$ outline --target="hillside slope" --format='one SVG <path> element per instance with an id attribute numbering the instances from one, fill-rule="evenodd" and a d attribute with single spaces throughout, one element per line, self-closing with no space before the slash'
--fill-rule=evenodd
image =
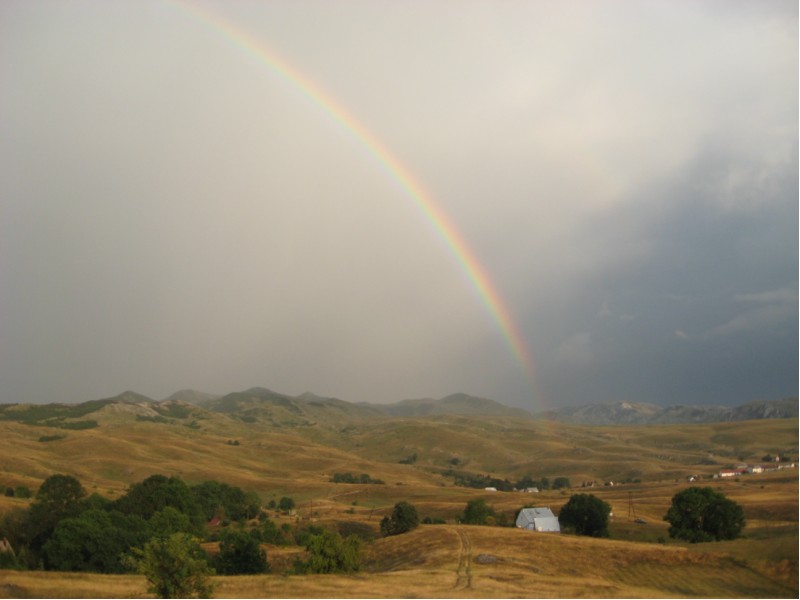
<path id="1" fill-rule="evenodd" d="M 778 401 L 754 401 L 737 407 L 711 406 L 688 406 L 678 405 L 663 407 L 650 404 L 626 402 L 617 402 L 565 408 L 538 413 L 534 417 L 565 423 L 591 425 L 629 425 L 703 423 L 726 422 L 765 419 L 798 418 L 798 398 L 786 398 Z"/>

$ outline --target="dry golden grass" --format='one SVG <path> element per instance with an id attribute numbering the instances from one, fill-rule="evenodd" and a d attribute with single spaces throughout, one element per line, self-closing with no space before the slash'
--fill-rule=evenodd
<path id="1" fill-rule="evenodd" d="M 342 427 L 315 426 L 280 430 L 209 414 L 199 428 L 139 421 L 123 411 L 103 414 L 98 429 L 65 431 L 0 421 L 0 486 L 35 488 L 52 473 L 74 474 L 89 491 L 116 498 L 131 484 L 155 473 L 180 476 L 191 484 L 212 478 L 258 492 L 265 502 L 288 494 L 297 500 L 297 517 L 270 514 L 277 522 L 301 526 L 311 522 L 333 527 L 340 521 L 361 521 L 376 530 L 380 519 L 401 499 L 415 504 L 421 516 L 445 518 L 451 525 L 423 527 L 407 535 L 377 540 L 365 547 L 366 565 L 361 573 L 350 576 L 282 576 L 300 551 L 297 547 L 268 549 L 274 575 L 216 578 L 218 597 L 796 597 L 798 593 L 798 470 L 724 480 L 702 480 L 743 505 L 748 523 L 743 539 L 723 543 L 690 545 L 670 541 L 663 518 L 674 494 L 688 486 L 686 474 L 710 474 L 740 459 L 756 463 L 766 452 L 798 454 L 797 420 L 649 427 L 588 427 L 498 418 L 437 417 L 430 419 L 388 419 Z M 611 540 L 594 540 L 563 535 L 538 535 L 506 528 L 462 527 L 452 524 L 469 499 L 482 498 L 509 519 L 524 505 L 550 506 L 557 512 L 574 492 L 592 493 L 612 504 Z M 146 582 L 139 577 L 0 571 L 0 597 L 145 597 Z M 543 492 L 539 494 L 499 493 L 456 487 L 439 473 L 459 457 L 459 469 L 513 479 L 524 475 L 569 477 L 575 486 L 584 481 L 639 477 L 644 483 Z M 383 479 L 387 485 L 345 485 L 329 483 L 332 473 L 347 471 Z M 0 514 L 31 501 L 0 497 Z M 65 439 L 41 443 L 40 436 L 63 432 Z M 415 465 L 398 464 L 413 453 L 419 457 Z M 635 516 L 647 520 L 646 525 L 634 524 L 631 503 Z"/>
<path id="2" fill-rule="evenodd" d="M 539 534 L 513 529 L 444 525 L 421 527 L 408 534 L 374 541 L 366 550 L 366 564 L 362 572 L 353 575 L 305 576 L 266 575 L 215 578 L 215 597 L 316 598 L 388 597 L 467 598 L 543 597 L 560 598 L 593 597 L 795 597 L 798 588 L 720 553 L 693 552 L 677 547 L 584 538 L 553 534 Z M 0 593 L 10 597 L 143 597 L 146 585 L 141 577 L 48 573 L 20 573 L 0 571 Z"/>

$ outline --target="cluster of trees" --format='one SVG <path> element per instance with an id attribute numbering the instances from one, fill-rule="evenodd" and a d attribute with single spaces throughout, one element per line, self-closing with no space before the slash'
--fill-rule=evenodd
<path id="1" fill-rule="evenodd" d="M 261 511 L 259 496 L 214 480 L 190 487 L 179 478 L 155 475 L 131 486 L 124 496 L 112 501 L 97 494 L 89 495 L 76 478 L 66 475 L 53 475 L 43 482 L 29 509 L 9 512 L 0 523 L 0 538 L 7 537 L 16 552 L 0 554 L 0 568 L 22 568 L 109 573 L 139 572 L 147 577 L 150 592 L 162 597 L 207 597 L 212 591 L 209 577 L 216 573 L 226 575 L 267 573 L 270 567 L 262 543 L 287 544 L 292 538 L 292 528 L 288 523 L 278 527 Z M 304 558 L 295 562 L 294 573 L 356 572 L 360 566 L 360 539 L 353 534 L 344 539 L 339 533 L 312 526 L 294 533 L 293 541 L 306 549 Z M 214 516 L 239 521 L 241 525 L 207 536 L 207 523 Z M 198 543 L 202 537 L 219 541 L 219 551 L 210 558 Z M 294 499 L 282 497 L 276 506 L 283 510 L 294 508 Z M 258 517 L 258 523 L 246 530 L 245 521 Z"/>
<path id="2" fill-rule="evenodd" d="M 191 487 L 178 478 L 155 475 L 131 486 L 123 497 L 112 501 L 95 494 L 89 496 L 76 478 L 66 475 L 53 475 L 44 481 L 28 509 L 9 512 L 0 523 L 0 537 L 8 538 L 17 553 L 0 555 L 0 568 L 42 568 L 51 570 L 114 573 L 137 571 L 147 576 L 151 592 L 166 597 L 186 597 L 211 593 L 208 578 L 211 574 L 257 574 L 269 572 L 269 564 L 262 543 L 287 544 L 290 539 L 307 550 L 302 558 L 295 561 L 293 573 L 333 573 L 359 570 L 361 541 L 357 535 L 344 536 L 313 525 L 293 532 L 289 524 L 278 527 L 261 510 L 258 495 L 212 480 Z M 738 536 L 745 524 L 742 507 L 710 488 L 690 487 L 675 495 L 664 519 L 670 523 L 669 536 L 693 542 L 732 539 Z M 561 509 L 558 517 L 563 530 L 584 536 L 607 537 L 611 505 L 591 494 L 574 494 Z M 418 527 L 420 520 L 416 507 L 403 500 L 379 523 L 382 536 L 401 535 Z M 477 525 L 514 525 L 508 514 L 497 514 L 482 498 L 468 501 L 460 522 Z M 205 534 L 208 521 L 214 516 L 241 522 L 241 527 L 223 529 L 215 538 L 219 543 L 219 553 L 209 558 L 197 542 Z M 284 497 L 275 505 L 283 511 L 295 507 L 292 498 Z M 244 522 L 258 516 L 258 523 L 245 530 Z"/>
<path id="3" fill-rule="evenodd" d="M 0 525 L 0 536 L 7 538 L 15 550 L 15 566 L 19 568 L 41 568 L 52 570 L 120 573 L 132 570 L 125 557 L 134 549 L 143 549 L 147 543 L 155 538 L 167 538 L 178 532 L 192 536 L 202 536 L 209 520 L 215 516 L 229 520 L 244 521 L 260 514 L 260 500 L 257 495 L 227 484 L 211 481 L 190 487 L 179 478 L 155 475 L 131 486 L 125 495 L 113 501 L 96 494 L 88 495 L 78 480 L 71 476 L 58 474 L 45 479 L 28 510 L 19 509 L 6 514 Z"/>
<path id="4" fill-rule="evenodd" d="M 499 491 L 506 491 L 523 490 L 529 488 L 535 487 L 542 490 L 568 488 L 572 486 L 568 477 L 555 477 L 552 481 L 547 477 L 543 477 L 537 480 L 528 474 L 515 482 L 505 479 L 496 478 L 489 475 L 476 474 L 449 469 L 442 474 L 453 477 L 456 485 L 478 489 L 483 489 L 491 486 Z"/>
<path id="5" fill-rule="evenodd" d="M 370 475 L 366 474 L 355 475 L 349 472 L 344 473 L 335 473 L 330 479 L 331 482 L 336 483 L 359 484 L 385 484 L 384 480 L 377 479 L 373 479 Z"/>

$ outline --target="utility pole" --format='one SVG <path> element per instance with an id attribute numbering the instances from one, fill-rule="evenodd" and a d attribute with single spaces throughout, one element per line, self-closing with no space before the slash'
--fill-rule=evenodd
<path id="1" fill-rule="evenodd" d="M 632 498 L 632 493 L 633 492 L 629 491 L 628 496 L 629 496 L 628 511 L 628 517 L 636 519 L 636 515 L 634 506 Z"/>

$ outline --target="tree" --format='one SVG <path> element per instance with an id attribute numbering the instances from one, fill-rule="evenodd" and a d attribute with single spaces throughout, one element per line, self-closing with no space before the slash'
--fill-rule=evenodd
<path id="1" fill-rule="evenodd" d="M 282 497 L 279 501 L 277 506 L 279 510 L 284 511 L 289 511 L 295 508 L 295 501 L 290 497 Z"/>
<path id="2" fill-rule="evenodd" d="M 489 507 L 483 499 L 469 500 L 466 506 L 463 518 L 464 523 L 476 525 L 483 525 L 487 523 L 488 518 L 494 516 L 494 512 L 492 508 Z"/>
<path id="3" fill-rule="evenodd" d="M 208 565 L 205 553 L 194 538 L 187 534 L 178 533 L 166 538 L 156 538 L 147 543 L 143 550 L 134 551 L 138 572 L 146 577 L 148 584 L 148 591 L 162 598 L 199 598 L 210 597 L 213 590 L 209 577 L 215 573 Z"/>
<path id="4" fill-rule="evenodd" d="M 49 511 L 65 512 L 87 494 L 78 480 L 74 476 L 60 474 L 56 474 L 47 478 L 42 484 L 36 494 L 36 503 L 46 507 Z"/>
<path id="5" fill-rule="evenodd" d="M 277 545 L 285 545 L 287 542 L 283 530 L 278 528 L 276 524 L 272 520 L 265 518 L 262 522 L 259 528 L 252 530 L 251 534 L 257 531 L 258 538 L 265 543 Z"/>
<path id="6" fill-rule="evenodd" d="M 261 548 L 257 538 L 243 531 L 227 531 L 222 534 L 219 547 L 219 553 L 215 559 L 214 564 L 218 573 L 226 575 L 249 574 L 259 574 L 267 572 L 269 568 L 267 561 L 266 552 Z"/>
<path id="7" fill-rule="evenodd" d="M 736 539 L 745 525 L 744 513 L 740 505 L 709 487 L 690 487 L 673 496 L 671 505 L 664 519 L 670 523 L 669 533 L 670 537 L 687 540 L 692 543 L 720 540 Z"/>
<path id="8" fill-rule="evenodd" d="M 154 514 L 149 520 L 149 524 L 154 535 L 165 538 L 173 534 L 182 532 L 187 533 L 191 532 L 193 528 L 189 517 L 171 506 L 167 506 Z"/>
<path id="9" fill-rule="evenodd" d="M 611 505 L 591 494 L 576 494 L 571 497 L 561 510 L 558 516 L 560 524 L 564 527 L 573 531 L 577 534 L 594 537 L 608 537 L 608 521 L 611 510 Z"/>
<path id="10" fill-rule="evenodd" d="M 569 478 L 565 477 L 556 477 L 554 480 L 552 485 L 553 489 L 569 488 L 571 486 Z"/>
<path id="11" fill-rule="evenodd" d="M 391 515 L 383 518 L 380 523 L 380 527 L 381 533 L 385 536 L 396 535 L 408 532 L 415 528 L 419 525 L 419 519 L 417 510 L 413 505 L 405 501 L 401 501 L 395 505 Z"/>
<path id="12" fill-rule="evenodd" d="M 26 515 L 22 533 L 22 541 L 27 545 L 31 552 L 30 558 L 31 566 L 36 566 L 41 556 L 41 550 L 53 533 L 59 521 L 68 517 L 77 516 L 81 509 L 81 500 L 85 497 L 86 493 L 78 480 L 70 475 L 56 474 L 47 478 L 42 484 L 37 492 L 36 497 Z"/>
<path id="13" fill-rule="evenodd" d="M 199 531 L 205 523 L 202 508 L 188 486 L 180 479 L 176 477 L 167 477 L 163 475 L 152 475 L 143 481 L 132 485 L 126 494 L 114 503 L 115 508 L 126 514 L 134 514 L 148 520 L 158 512 L 167 507 L 172 507 L 189 517 L 195 531 Z"/>
<path id="14" fill-rule="evenodd" d="M 344 539 L 337 533 L 325 530 L 318 534 L 311 535 L 307 538 L 306 547 L 308 558 L 306 562 L 295 561 L 295 570 L 301 573 L 346 573 L 356 571 L 360 568 L 360 541 L 357 537 L 352 535 Z"/>
<path id="15" fill-rule="evenodd" d="M 206 521 L 211 520 L 214 516 L 225 517 L 235 521 L 256 517 L 260 509 L 260 499 L 256 493 L 252 492 L 246 493 L 237 487 L 215 481 L 207 481 L 191 488 L 192 495 L 198 503 Z"/>
<path id="16" fill-rule="evenodd" d="M 103 510 L 90 509 L 75 517 L 67 518 L 58 522 L 52 535 L 44 545 L 43 550 L 44 564 L 47 569 L 65 571 L 84 571 L 106 573 L 123 573 L 129 568 L 122 557 L 134 547 L 142 547 L 150 536 L 150 529 L 147 523 L 140 517 L 133 515 L 124 515 L 117 511 L 108 512 Z"/>

